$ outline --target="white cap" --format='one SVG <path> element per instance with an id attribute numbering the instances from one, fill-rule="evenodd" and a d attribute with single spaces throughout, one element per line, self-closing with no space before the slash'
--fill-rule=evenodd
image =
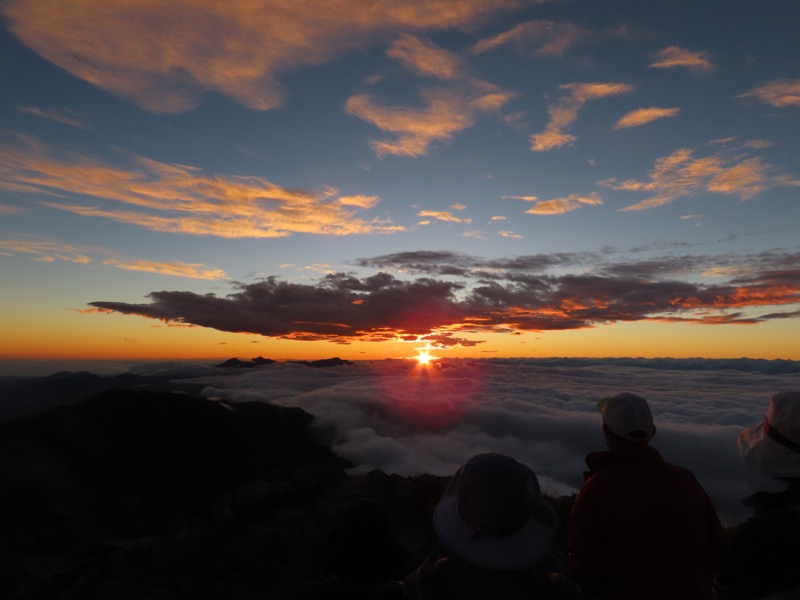
<path id="1" fill-rule="evenodd" d="M 747 466 L 758 470 L 772 477 L 781 478 L 800 478 L 800 391 L 786 391 L 774 394 L 770 400 L 766 416 L 763 422 L 739 434 L 738 447 L 743 463 Z"/>
<path id="2" fill-rule="evenodd" d="M 655 433 L 655 428 L 651 411 L 645 399 L 633 393 L 625 392 L 603 399 L 597 404 L 602 412 L 604 422 L 611 432 L 624 440 L 634 442 L 645 442 L 652 438 Z"/>

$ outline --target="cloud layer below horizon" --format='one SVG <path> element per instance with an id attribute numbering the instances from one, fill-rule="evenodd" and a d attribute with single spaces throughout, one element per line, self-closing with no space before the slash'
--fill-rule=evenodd
<path id="1" fill-rule="evenodd" d="M 508 453 L 529 465 L 541 477 L 548 493 L 571 494 L 581 485 L 585 453 L 604 449 L 596 402 L 604 396 L 631 390 L 648 398 L 659 430 L 652 443 L 669 461 L 692 470 L 704 486 L 726 522 L 735 522 L 747 516 L 739 500 L 758 489 L 780 487 L 773 481 L 742 466 L 736 447 L 737 433 L 762 421 L 771 394 L 784 389 L 800 389 L 800 374 L 796 369 L 781 373 L 727 369 L 703 368 L 702 360 L 691 368 L 689 361 L 675 361 L 675 368 L 649 368 L 646 361 L 634 367 L 608 361 L 494 359 L 490 360 L 447 360 L 424 369 L 407 360 L 359 362 L 352 366 L 318 369 L 287 363 L 197 378 L 206 397 L 230 402 L 259 401 L 302 408 L 317 417 L 318 426 L 327 433 L 336 452 L 356 465 L 354 473 L 377 469 L 406 476 L 422 474 L 449 475 L 472 454 L 491 451 Z M 159 372 L 178 374 L 179 370 Z"/>

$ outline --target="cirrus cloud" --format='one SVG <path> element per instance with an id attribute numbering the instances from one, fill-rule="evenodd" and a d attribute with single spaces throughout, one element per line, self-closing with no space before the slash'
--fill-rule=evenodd
<path id="1" fill-rule="evenodd" d="M 708 192 L 738 197 L 743 201 L 751 199 L 766 189 L 786 185 L 800 185 L 789 176 L 757 157 L 744 157 L 739 154 L 718 153 L 707 156 L 697 157 L 692 149 L 682 148 L 656 160 L 647 181 L 627 180 L 620 182 L 614 179 L 604 180 L 601 184 L 616 190 L 653 193 L 651 197 L 621 209 L 623 211 L 639 211 L 666 205 L 678 199 Z"/>
<path id="2" fill-rule="evenodd" d="M 398 60 L 408 68 L 422 75 L 445 80 L 457 79 L 463 75 L 463 66 L 460 58 L 453 52 L 439 48 L 429 43 L 424 42 L 413 35 L 406 34 L 393 42 L 388 50 L 387 55 Z"/>
<path id="3" fill-rule="evenodd" d="M 328 187 L 318 194 L 283 187 L 261 177 L 241 175 L 207 175 L 198 167 L 163 163 L 139 156 L 132 157 L 129 169 L 84 156 L 63 159 L 34 140 L 23 140 L 21 145 L 0 147 L 0 188 L 55 198 L 43 203 L 50 207 L 88 217 L 101 217 L 161 232 L 216 236 L 226 238 L 259 238 L 284 237 L 297 233 L 337 235 L 389 233 L 404 229 L 379 220 L 368 221 L 355 215 L 357 210 L 372 208 L 379 200 L 377 196 L 339 195 L 337 190 Z M 102 205 L 84 203 L 87 197 Z M 67 201 L 65 197 L 80 199 Z"/>
<path id="4" fill-rule="evenodd" d="M 121 269 L 147 272 L 163 275 L 209 280 L 226 279 L 227 275 L 224 270 L 196 263 L 187 263 L 179 261 L 154 261 L 138 259 L 107 258 L 113 252 L 100 248 L 84 248 L 52 241 L 36 241 L 14 239 L 10 240 L 0 240 L 0 256 L 26 255 L 35 261 L 48 263 L 63 261 L 79 264 L 88 264 L 96 262 Z"/>
<path id="5" fill-rule="evenodd" d="M 593 192 L 587 195 L 570 194 L 569 196 L 540 201 L 537 201 L 533 207 L 525 211 L 526 214 L 547 215 L 556 215 L 574 211 L 583 206 L 595 206 L 602 205 L 604 201 L 595 193 Z"/>
<path id="6" fill-rule="evenodd" d="M 686 67 L 700 73 L 704 73 L 713 70 L 714 66 L 709 57 L 707 52 L 693 52 L 678 46 L 670 46 L 663 49 L 656 54 L 656 61 L 650 64 L 650 68 L 671 68 Z"/>
<path id="7" fill-rule="evenodd" d="M 580 110 L 588 101 L 632 92 L 636 88 L 632 85 L 623 83 L 596 83 L 572 83 L 559 86 L 560 89 L 568 90 L 569 94 L 556 102 L 549 109 L 550 120 L 544 131 L 530 136 L 531 150 L 536 151 L 548 151 L 568 145 L 578 139 L 574 135 L 567 133 L 567 129 L 576 121 Z"/>
<path id="8" fill-rule="evenodd" d="M 618 120 L 613 127 L 616 129 L 634 127 L 640 126 L 654 121 L 659 119 L 677 116 L 679 112 L 679 108 L 671 108 L 651 107 L 649 108 L 643 108 L 634 110 L 627 113 Z"/>
<path id="9" fill-rule="evenodd" d="M 277 77 L 295 67 L 325 64 L 347 53 L 394 34 L 452 29 L 474 24 L 488 17 L 540 2 L 533 0 L 410 0 L 399 3 L 376 3 L 371 0 L 329 0 L 324 3 L 234 0 L 221 4 L 213 0 L 173 0 L 167 5 L 158 0 L 108 0 L 99 5 L 91 0 L 76 0 L 66 4 L 57 0 L 7 0 L 1 7 L 11 31 L 34 52 L 82 80 L 156 113 L 177 113 L 195 108 L 206 91 L 222 94 L 254 110 L 270 110 L 283 104 L 286 94 Z"/>
<path id="10" fill-rule="evenodd" d="M 749 91 L 737 97 L 747 99 L 756 99 L 778 108 L 794 106 L 800 107 L 800 80 L 781 79 L 768 82 Z"/>
<path id="11" fill-rule="evenodd" d="M 546 20 L 535 20 L 518 24 L 509 30 L 495 36 L 483 39 L 474 45 L 472 49 L 473 53 L 478 54 L 486 52 L 507 44 L 512 43 L 524 54 L 531 53 L 536 56 L 561 56 L 582 37 L 586 36 L 587 32 L 569 22 L 557 22 Z"/>

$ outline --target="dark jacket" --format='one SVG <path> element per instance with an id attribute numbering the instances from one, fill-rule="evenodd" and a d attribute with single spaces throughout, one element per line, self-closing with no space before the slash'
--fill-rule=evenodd
<path id="1" fill-rule="evenodd" d="M 782 493 L 775 494 L 760 492 L 747 499 L 745 503 L 754 509 L 754 516 L 738 526 L 727 560 L 715 579 L 714 586 L 714 597 L 719 600 L 755 600 L 763 598 L 790 599 L 795 600 L 800 599 L 800 484 Z"/>
<path id="2" fill-rule="evenodd" d="M 604 600 L 709 600 L 712 596 L 712 579 L 724 552 L 722 528 L 713 505 L 691 472 L 665 462 L 657 451 L 645 444 L 630 444 L 623 448 L 588 455 L 586 461 L 590 470 L 572 508 L 568 524 L 569 575 L 587 595 Z"/>
<path id="3" fill-rule="evenodd" d="M 475 566 L 455 557 L 443 557 L 439 558 L 434 556 L 426 561 L 413 573 L 407 577 L 404 583 L 404 600 L 580 600 L 584 598 L 579 592 L 577 586 L 561 575 L 540 572 L 534 568 L 516 571 L 496 571 Z"/>

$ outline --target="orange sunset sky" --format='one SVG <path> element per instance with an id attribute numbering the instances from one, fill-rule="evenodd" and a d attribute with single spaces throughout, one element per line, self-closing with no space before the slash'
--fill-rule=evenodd
<path id="1" fill-rule="evenodd" d="M 796 31 L 800 10 L 792 0 L 759 3 L 505 0 L 332 0 L 304 2 L 229 0 L 124 1 L 1 0 L 0 173 L 1 359 L 345 358 L 353 360 L 416 356 L 423 348 L 440 357 L 743 357 L 800 360 L 800 135 L 800 43 Z"/>

